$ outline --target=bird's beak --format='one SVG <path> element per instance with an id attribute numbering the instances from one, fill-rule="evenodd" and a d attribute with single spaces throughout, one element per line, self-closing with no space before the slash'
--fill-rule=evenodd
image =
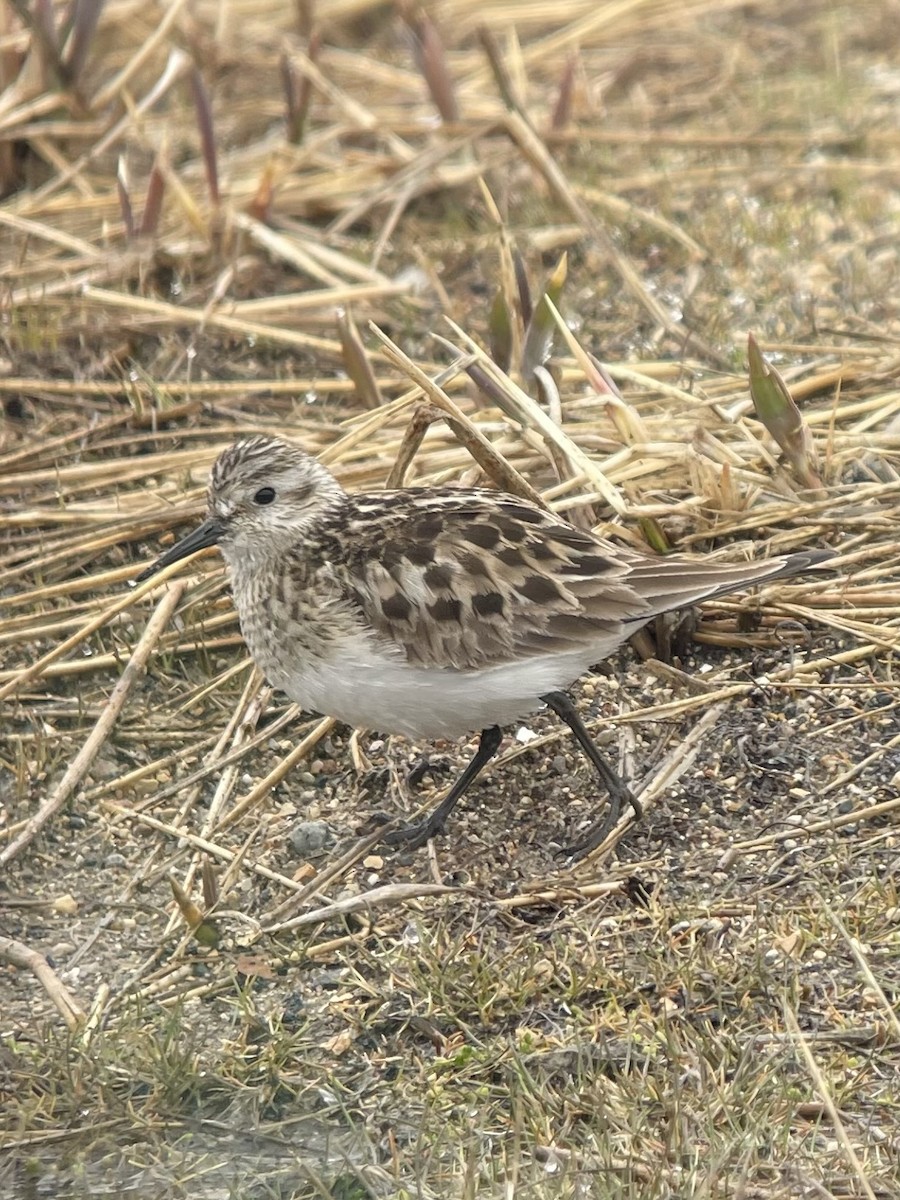
<path id="1" fill-rule="evenodd" d="M 134 580 L 135 584 L 141 583 L 164 568 L 193 554 L 198 551 L 218 544 L 225 532 L 225 527 L 221 521 L 213 518 L 207 520 L 158 558 L 155 563 L 143 570 Z"/>

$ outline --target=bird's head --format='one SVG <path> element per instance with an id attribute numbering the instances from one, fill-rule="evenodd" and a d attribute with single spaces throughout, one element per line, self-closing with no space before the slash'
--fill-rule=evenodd
<path id="1" fill-rule="evenodd" d="M 299 447 L 269 436 L 254 436 L 237 441 L 221 453 L 212 468 L 208 492 L 207 519 L 136 578 L 138 583 L 165 567 L 206 547 L 218 545 L 229 562 L 240 560 L 249 564 L 281 555 L 300 540 L 311 523 L 344 496 L 343 489 L 327 469 Z"/>

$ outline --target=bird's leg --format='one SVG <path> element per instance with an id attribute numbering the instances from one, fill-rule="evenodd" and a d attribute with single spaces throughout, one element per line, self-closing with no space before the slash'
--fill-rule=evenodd
<path id="1" fill-rule="evenodd" d="M 404 845 L 412 849 L 418 848 L 442 831 L 445 823 L 457 802 L 496 753 L 502 738 L 499 726 L 491 726 L 481 732 L 478 746 L 472 759 L 447 795 L 426 818 L 415 824 L 392 831 L 386 835 L 385 841 L 394 845 Z"/>
<path id="2" fill-rule="evenodd" d="M 570 697 L 565 692 L 551 692 L 540 697 L 570 728 L 582 750 L 595 768 L 609 796 L 609 810 L 604 819 L 591 828 L 584 840 L 566 850 L 573 859 L 578 860 L 600 845 L 617 823 L 624 803 L 628 803 L 633 807 L 637 820 L 642 817 L 642 806 L 621 778 L 601 754 L 580 717 Z"/>

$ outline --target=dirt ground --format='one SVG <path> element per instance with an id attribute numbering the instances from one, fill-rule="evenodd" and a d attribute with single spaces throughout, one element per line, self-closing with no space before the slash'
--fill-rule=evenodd
<path id="1" fill-rule="evenodd" d="M 0 1197 L 617 1197 L 769 1200 L 900 1196 L 900 898 L 897 886 L 900 737 L 894 655 L 898 639 L 898 260 L 897 3 L 544 5 L 449 1 L 418 10 L 367 3 L 143 6 L 112 0 L 98 12 L 8 5 L 0 32 L 0 977 Z M 668 622 L 593 671 L 573 691 L 585 721 L 645 803 L 596 856 L 573 866 L 562 851 L 602 813 L 605 799 L 565 728 L 541 713 L 506 731 L 502 752 L 428 849 L 399 853 L 378 842 L 378 824 L 434 804 L 472 753 L 472 743 L 419 745 L 297 713 L 252 670 L 215 553 L 136 591 L 133 576 L 200 517 L 209 464 L 239 432 L 276 431 L 320 454 L 349 489 L 455 481 L 534 487 L 563 515 L 631 545 L 742 557 L 830 547 L 830 567 L 706 605 L 681 626 Z M 747 332 L 784 376 L 798 407 L 761 421 L 748 391 Z M 570 341 L 539 301 L 545 290 L 564 313 Z M 553 349 L 551 383 L 536 372 Z"/>

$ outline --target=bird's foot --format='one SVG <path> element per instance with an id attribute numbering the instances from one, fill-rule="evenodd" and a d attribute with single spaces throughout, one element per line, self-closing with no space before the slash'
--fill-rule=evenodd
<path id="1" fill-rule="evenodd" d="M 386 844 L 411 850 L 417 849 L 423 846 L 432 838 L 443 832 L 443 820 L 434 820 L 432 816 L 415 823 L 390 830 L 385 836 L 383 840 Z"/>
<path id="2" fill-rule="evenodd" d="M 643 809 L 639 801 L 628 788 L 623 786 L 622 790 L 610 793 L 608 810 L 604 818 L 593 825 L 582 840 L 563 849 L 559 854 L 574 863 L 583 859 L 604 843 L 619 821 L 623 806 L 630 805 L 634 812 L 636 821 L 643 817 Z"/>

